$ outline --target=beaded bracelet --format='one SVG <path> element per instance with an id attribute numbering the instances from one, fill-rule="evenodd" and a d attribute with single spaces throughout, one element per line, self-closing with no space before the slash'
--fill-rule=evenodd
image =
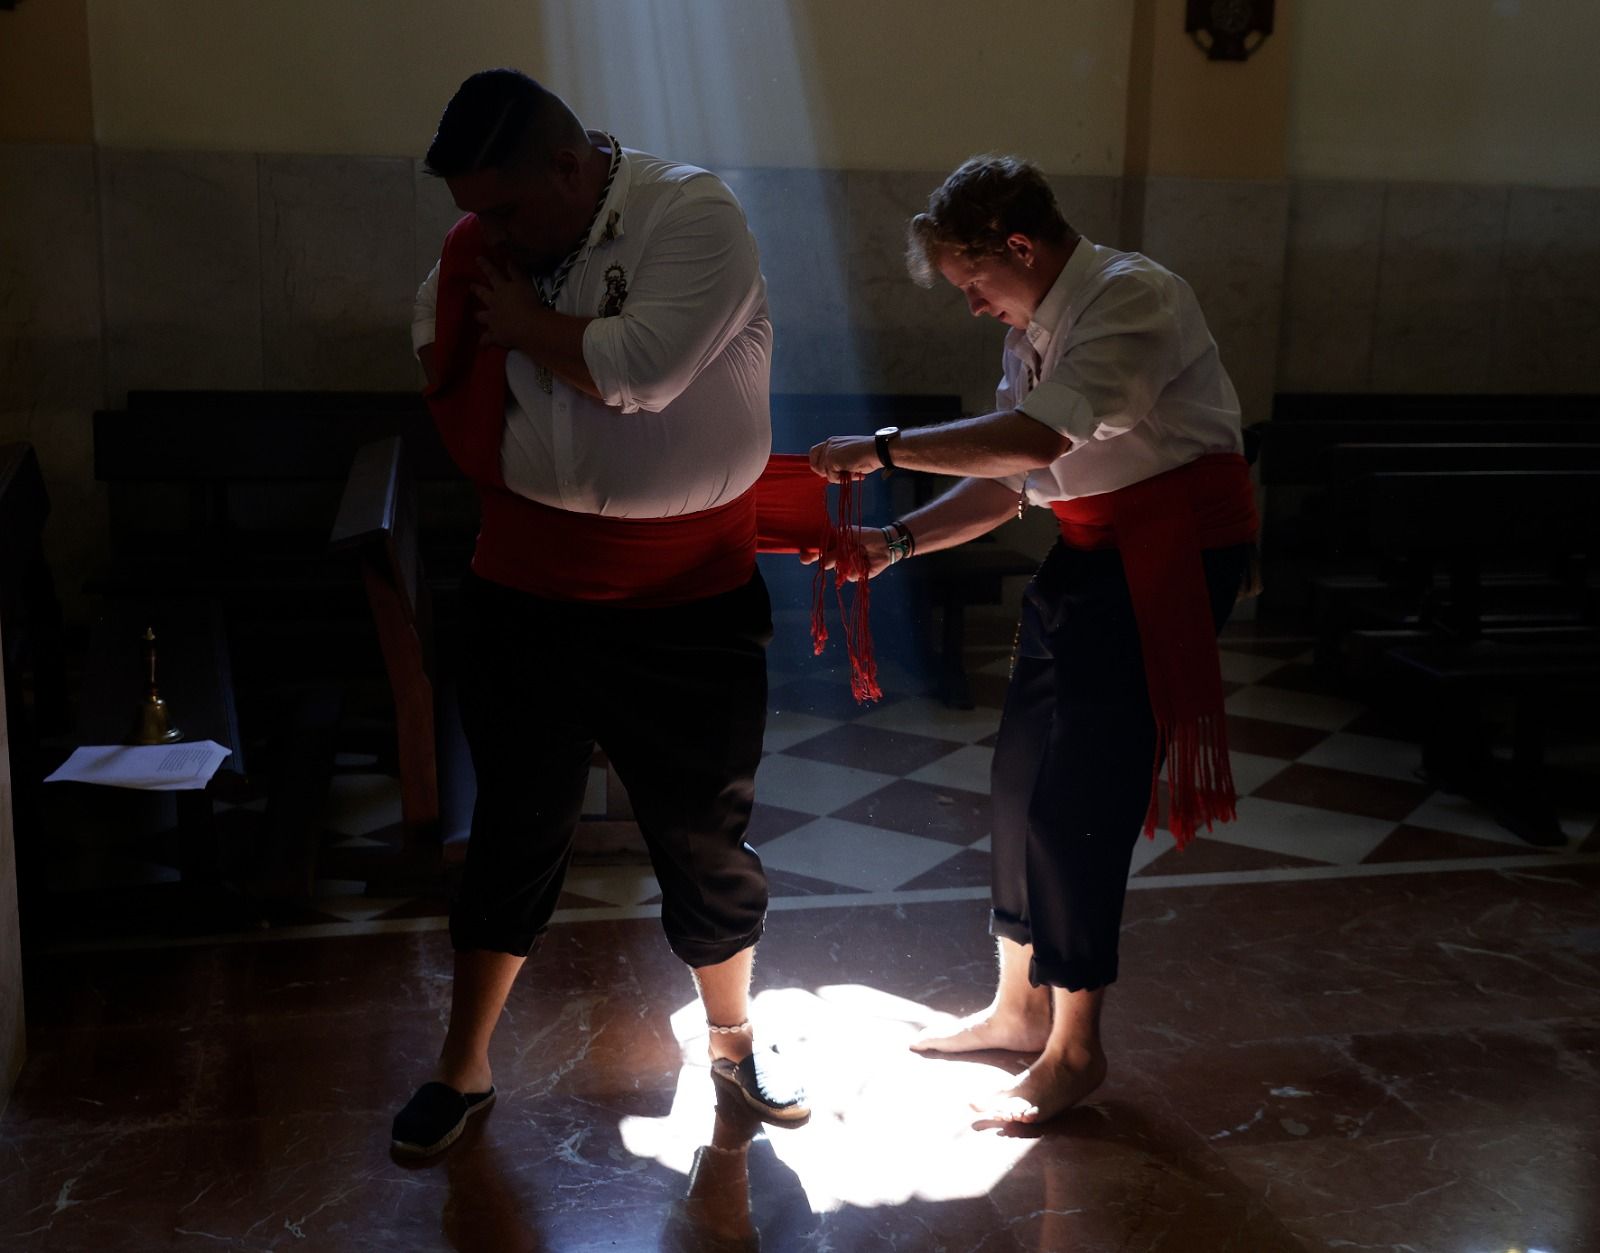
<path id="1" fill-rule="evenodd" d="M 907 524 L 897 520 L 887 526 L 880 528 L 884 536 L 888 550 L 890 565 L 914 555 L 915 539 Z"/>

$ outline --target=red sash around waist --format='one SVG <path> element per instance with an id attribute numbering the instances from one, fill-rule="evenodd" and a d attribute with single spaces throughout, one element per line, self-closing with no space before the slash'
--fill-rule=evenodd
<path id="1" fill-rule="evenodd" d="M 1116 548 L 1120 552 L 1138 627 L 1150 700 L 1158 731 L 1158 756 L 1152 767 L 1152 790 L 1144 829 L 1153 838 L 1158 813 L 1159 775 L 1165 763 L 1170 798 L 1169 827 L 1182 848 L 1201 826 L 1234 819 L 1237 796 L 1229 766 L 1220 664 L 1201 550 L 1252 542 L 1258 530 L 1253 491 L 1244 457 L 1218 453 L 1112 492 L 1052 504 L 1066 546 L 1082 549 Z"/>

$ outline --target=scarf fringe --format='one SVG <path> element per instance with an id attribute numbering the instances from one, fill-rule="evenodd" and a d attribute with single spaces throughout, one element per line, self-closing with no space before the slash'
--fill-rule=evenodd
<path id="1" fill-rule="evenodd" d="M 870 596 L 866 553 L 859 540 L 862 506 L 860 485 L 854 480 L 847 479 L 838 484 L 837 508 L 829 529 L 827 553 L 835 555 L 833 581 L 851 673 L 851 692 L 858 703 L 868 703 L 882 699 L 870 629 Z M 827 571 L 824 560 L 819 560 L 813 577 L 812 632 L 814 655 L 821 655 L 829 638 L 826 616 Z M 853 589 L 848 607 L 846 603 L 845 588 L 848 583 Z"/>
<path id="2" fill-rule="evenodd" d="M 1145 836 L 1154 838 L 1159 818 L 1160 770 L 1165 763 L 1169 804 L 1168 826 L 1181 850 L 1195 837 L 1202 823 L 1208 832 L 1216 824 L 1235 820 L 1237 799 L 1227 747 L 1225 715 L 1208 714 L 1158 725 L 1159 742 L 1166 748 L 1153 765 L 1151 796 L 1144 827 Z"/>

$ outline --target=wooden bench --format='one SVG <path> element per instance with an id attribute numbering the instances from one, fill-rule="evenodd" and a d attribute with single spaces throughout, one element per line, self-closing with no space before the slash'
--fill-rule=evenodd
<path id="1" fill-rule="evenodd" d="M 1576 562 L 1600 551 L 1600 469 L 1377 472 L 1356 483 L 1370 542 L 1406 563 L 1443 569 L 1449 591 L 1442 604 L 1411 627 L 1352 632 L 1353 642 L 1378 658 L 1391 697 L 1413 698 L 1423 713 L 1424 767 L 1445 786 L 1478 799 L 1505 826 L 1532 844 L 1563 843 L 1542 773 L 1545 732 L 1551 711 L 1576 708 L 1600 690 L 1600 631 L 1594 598 L 1578 595 L 1570 613 L 1556 621 L 1547 612 L 1520 623 L 1485 613 L 1484 569 L 1532 550 L 1573 556 Z M 1483 719 L 1495 707 L 1507 709 L 1514 759 L 1504 768 L 1489 753 Z"/>
<path id="2" fill-rule="evenodd" d="M 1600 441 L 1600 398 L 1587 396 L 1329 395 L 1284 394 L 1276 398 L 1272 422 L 1265 424 L 1261 476 L 1266 498 L 1263 543 L 1268 608 L 1275 617 L 1306 620 L 1320 631 L 1322 660 L 1331 664 L 1337 651 L 1331 647 L 1351 625 L 1383 626 L 1431 590 L 1419 586 L 1416 571 L 1392 566 L 1389 555 L 1373 545 L 1348 485 L 1370 472 L 1424 470 L 1472 472 L 1499 469 L 1552 469 L 1592 467 Z M 1485 572 L 1484 587 L 1513 614 L 1534 606 L 1540 598 L 1561 600 L 1565 576 L 1523 553 L 1511 569 Z"/>
<path id="3" fill-rule="evenodd" d="M 475 797 L 475 781 L 452 685 L 440 675 L 432 598 L 423 565 L 416 491 L 406 439 L 392 435 L 361 448 L 353 460 L 329 544 L 331 551 L 357 559 L 393 695 L 403 820 L 418 846 L 438 841 L 448 862 L 464 857 Z"/>

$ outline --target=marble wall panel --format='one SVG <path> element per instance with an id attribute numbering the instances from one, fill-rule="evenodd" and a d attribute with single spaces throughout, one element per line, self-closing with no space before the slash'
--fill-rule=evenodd
<path id="1" fill-rule="evenodd" d="M 760 251 L 777 337 L 798 329 L 822 332 L 844 328 L 852 294 L 846 251 L 847 233 L 845 175 L 842 171 L 752 168 L 718 171 L 741 202 Z"/>
<path id="2" fill-rule="evenodd" d="M 1145 180 L 1141 251 L 1185 278 L 1195 292 L 1228 371 L 1238 391 L 1246 424 L 1268 418 L 1276 385 L 1285 252 L 1287 244 L 1289 193 L 1286 183 L 1155 178 Z"/>
<path id="3" fill-rule="evenodd" d="M 0 410 L 92 408 L 104 401 L 104 372 L 101 345 L 101 279 L 94 154 L 89 147 L 38 145 L 0 145 Z"/>
<path id="4" fill-rule="evenodd" d="M 943 172 L 851 171 L 845 173 L 848 225 L 845 244 L 850 280 L 852 322 L 863 327 L 949 331 L 969 317 L 961 300 L 937 281 L 932 290 L 919 288 L 909 277 L 905 264 L 905 233 L 908 220 L 926 207 L 928 194 L 940 184 Z"/>
<path id="5" fill-rule="evenodd" d="M 1124 224 L 1121 217 L 1123 179 L 1112 176 L 1085 176 L 1051 175 L 1048 179 L 1062 212 L 1075 231 L 1097 243 L 1125 249 L 1134 245 L 1124 238 Z"/>
<path id="6" fill-rule="evenodd" d="M 1291 186 L 1278 390 L 1355 391 L 1367 387 L 1377 298 L 1385 186 L 1379 183 L 1309 181 Z"/>
<path id="7" fill-rule="evenodd" d="M 1375 391 L 1476 392 L 1489 388 L 1491 352 L 1495 337 L 1500 263 L 1509 195 L 1506 187 L 1406 184 L 1392 184 L 1386 197 L 1370 384 Z"/>
<path id="8" fill-rule="evenodd" d="M 132 388 L 260 388 L 263 383 L 258 158 L 252 154 L 100 151 L 102 253 L 105 276 L 105 341 L 109 402 L 117 407 Z"/>
<path id="9" fill-rule="evenodd" d="M 1600 392 L 1600 188 L 1568 189 L 1513 187 L 1509 194 L 1506 237 L 1500 287 L 1501 306 L 1493 364 L 1492 384 L 1502 390 Z"/>
<path id="10" fill-rule="evenodd" d="M 462 216 L 444 180 L 425 172 L 420 159 L 413 163 L 416 212 L 416 260 L 415 281 L 419 285 L 439 259 L 445 235 Z"/>
<path id="11" fill-rule="evenodd" d="M 416 195 L 413 162 L 403 159 L 284 155 L 262 157 L 260 182 L 265 382 L 271 388 L 365 389 L 410 387 L 416 382 L 408 331 L 416 283 Z"/>

